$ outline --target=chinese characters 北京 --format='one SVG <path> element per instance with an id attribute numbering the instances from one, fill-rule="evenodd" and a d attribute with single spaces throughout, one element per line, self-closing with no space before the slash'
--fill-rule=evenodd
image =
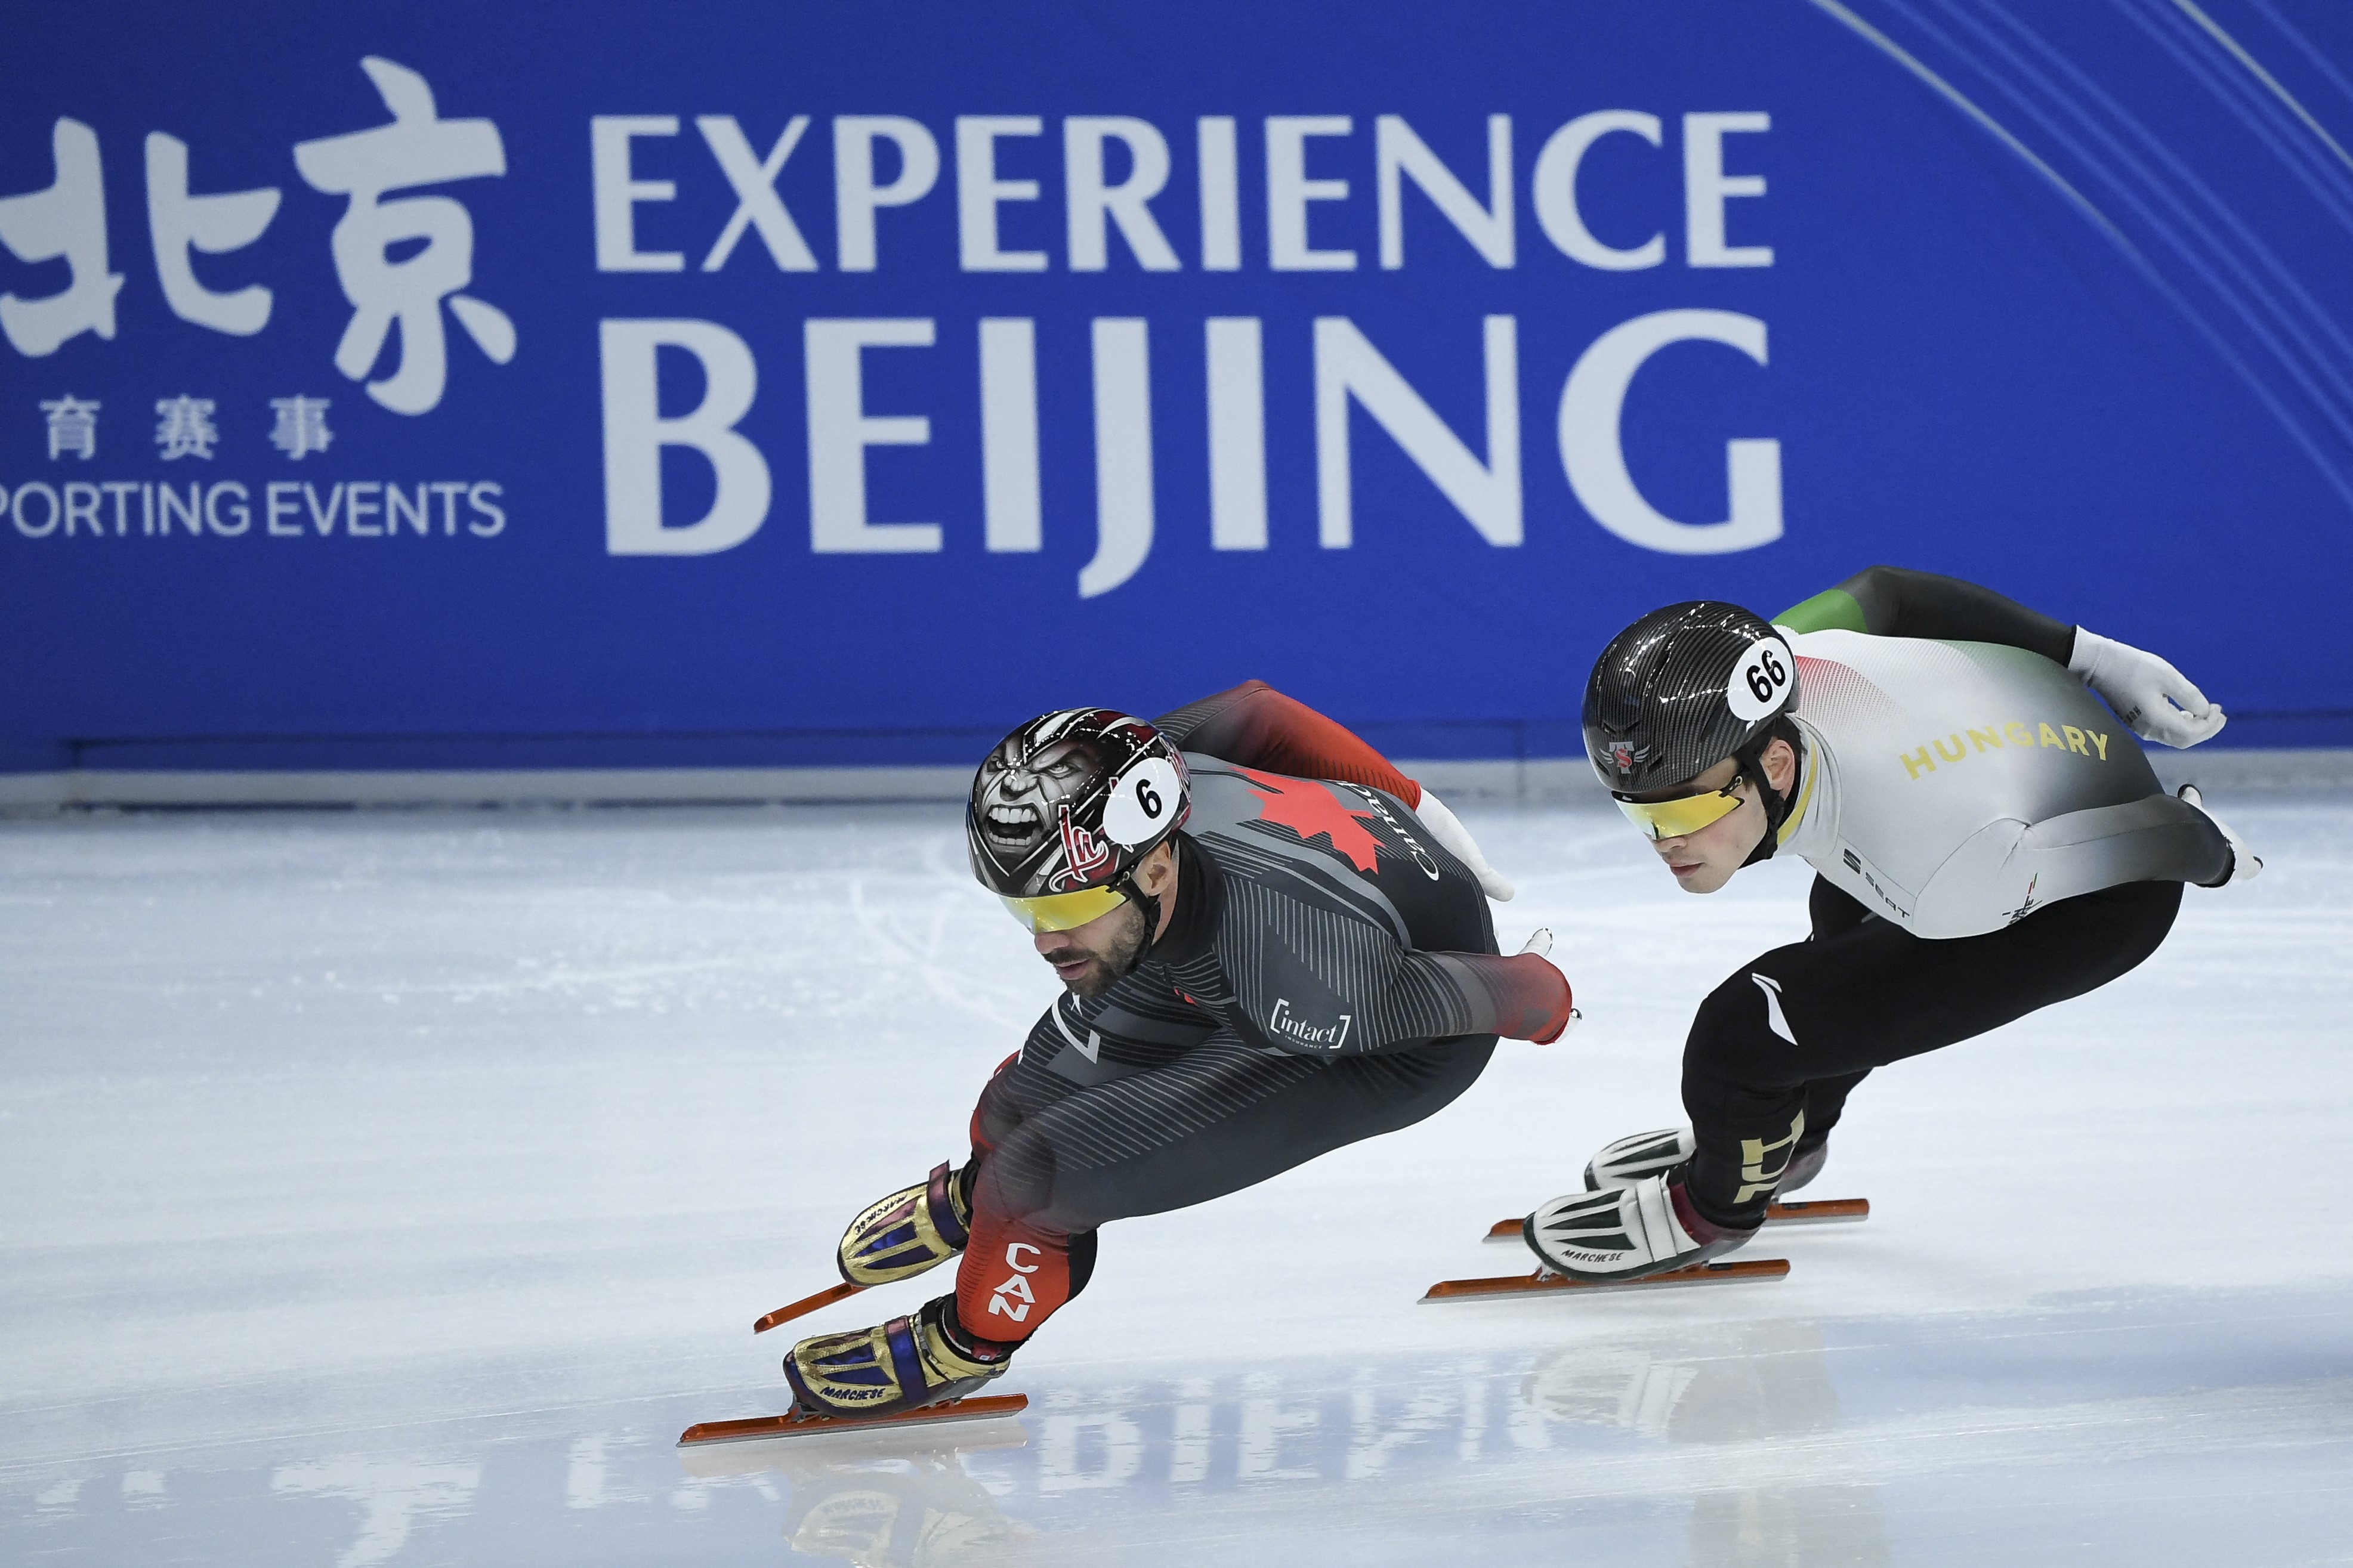
<path id="1" fill-rule="evenodd" d="M 370 56 L 360 62 L 392 117 L 388 124 L 301 142 L 291 150 L 297 171 L 313 190 L 347 198 L 329 244 L 337 279 L 352 313 L 332 357 L 337 370 L 393 412 L 418 416 L 438 405 L 447 388 L 448 364 L 444 307 L 489 360 L 504 365 L 516 353 L 516 329 L 502 310 L 472 295 L 474 226 L 469 209 L 448 195 L 395 195 L 403 191 L 506 174 L 503 139 L 488 118 L 443 119 L 424 77 L 390 60 Z M 45 358 L 84 332 L 112 341 L 122 275 L 111 270 L 101 151 L 97 132 L 81 121 L 59 117 L 52 129 L 53 181 L 47 188 L 0 198 L 0 243 L 26 264 L 64 260 L 69 279 L 63 289 L 35 299 L 0 293 L 0 333 L 20 355 Z M 166 305 L 183 321 L 235 337 L 259 334 L 273 316 L 274 290 L 258 281 L 218 292 L 197 279 L 192 255 L 227 255 L 256 244 L 277 216 L 282 193 L 275 188 L 193 195 L 189 145 L 164 132 L 145 138 L 146 210 L 156 272 Z M 47 404 L 52 456 L 90 450 L 90 426 Z M 296 434 L 271 438 L 292 457 L 325 446 L 324 427 L 273 401 Z M 168 456 L 208 456 L 191 409 L 165 412 L 181 435 L 166 444 Z M 387 374 L 369 379 L 397 330 L 396 357 Z"/>

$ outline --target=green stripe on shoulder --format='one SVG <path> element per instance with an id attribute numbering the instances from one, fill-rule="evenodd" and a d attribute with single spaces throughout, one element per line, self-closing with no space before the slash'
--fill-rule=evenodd
<path id="1" fill-rule="evenodd" d="M 1863 609 L 1851 593 L 1835 588 L 1820 593 L 1772 617 L 1772 624 L 1800 634 L 1833 629 L 1865 632 L 1867 628 Z"/>

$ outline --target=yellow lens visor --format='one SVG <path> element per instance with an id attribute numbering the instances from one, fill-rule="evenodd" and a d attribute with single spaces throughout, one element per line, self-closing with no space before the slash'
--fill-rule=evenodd
<path id="1" fill-rule="evenodd" d="M 999 897 L 1008 910 L 1033 932 L 1064 931 L 1082 926 L 1115 910 L 1126 901 L 1126 894 L 1116 886 L 1103 886 L 1032 898 Z"/>
<path id="2" fill-rule="evenodd" d="M 1612 797 L 1620 811 L 1653 841 L 1691 835 L 1730 815 L 1740 806 L 1743 798 L 1734 792 L 1739 781 L 1736 776 L 1725 789 L 1655 801 L 1641 801 L 1613 793 Z"/>

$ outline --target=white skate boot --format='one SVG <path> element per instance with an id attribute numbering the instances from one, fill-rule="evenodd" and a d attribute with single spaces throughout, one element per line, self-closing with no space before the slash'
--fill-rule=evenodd
<path id="1" fill-rule="evenodd" d="M 1627 1187 L 1645 1177 L 1668 1172 L 1694 1157 L 1696 1143 L 1691 1128 L 1668 1128 L 1621 1138 L 1605 1146 L 1588 1162 L 1583 1176 L 1587 1190 L 1598 1192 Z"/>
<path id="2" fill-rule="evenodd" d="M 1696 1142 L 1690 1128 L 1662 1130 L 1628 1136 L 1605 1146 L 1587 1165 L 1584 1176 L 1587 1190 L 1596 1192 L 1626 1187 L 1647 1176 L 1671 1172 L 1694 1156 Z M 1826 1142 L 1796 1152 L 1775 1187 L 1777 1196 L 1794 1193 L 1812 1181 L 1826 1163 Z"/>
<path id="3" fill-rule="evenodd" d="M 1736 1248 L 1756 1235 L 1756 1227 L 1737 1231 L 1709 1223 L 1693 1208 L 1682 1182 L 1663 1173 L 1645 1176 L 1626 1186 L 1567 1195 L 1541 1206 L 1525 1221 L 1523 1237 L 1547 1268 L 1574 1279 L 1597 1283 L 1622 1282 L 1693 1266 Z"/>

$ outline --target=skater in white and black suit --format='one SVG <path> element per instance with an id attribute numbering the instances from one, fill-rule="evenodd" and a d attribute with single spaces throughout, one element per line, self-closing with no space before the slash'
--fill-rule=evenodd
<path id="1" fill-rule="evenodd" d="M 971 1122 L 972 1160 L 874 1203 L 849 1226 L 837 1258 L 845 1280 L 863 1286 L 907 1279 L 962 1254 L 955 1291 L 874 1329 L 804 1340 L 784 1363 L 801 1412 L 826 1416 L 890 1415 L 959 1397 L 980 1386 L 1091 1279 L 1099 1226 L 1232 1194 L 1335 1148 L 1418 1122 L 1456 1100 L 1482 1072 L 1501 1037 L 1549 1042 L 1571 1022 L 1570 992 L 1540 936 L 1516 955 L 1499 954 L 1486 898 L 1510 894 L 1445 806 L 1344 728 L 1256 681 L 1148 722 L 1114 710 L 1077 709 L 1043 715 L 1009 734 L 977 771 L 967 816 L 973 869 L 1023 923 L 1067 990 L 984 1089 Z"/>
<path id="2" fill-rule="evenodd" d="M 1588 755 L 1615 799 L 1687 891 L 1713 893 L 1744 866 L 1786 852 L 1812 865 L 1811 935 L 1746 964 L 1703 1001 L 1683 1050 L 1683 1100 L 1691 1125 L 1618 1140 L 1587 1166 L 1586 1187 L 1532 1213 L 1524 1234 L 1546 1264 L 1579 1280 L 1624 1280 L 1689 1266 L 1736 1247 L 1756 1233 L 1769 1200 L 1814 1178 L 1851 1090 L 1874 1068 L 1966 1039 L 2117 978 L 2153 953 L 2171 928 L 2187 882 L 2211 887 L 2253 877 L 2262 863 L 2186 789 L 2168 796 L 2129 733 L 2187 747 L 2218 731 L 2224 715 L 2166 660 L 2037 614 L 1980 586 L 1921 573 L 1876 566 L 1767 622 L 1735 605 L 1697 601 L 1652 612 L 1616 637 L 1595 666 L 1582 708 Z"/>

